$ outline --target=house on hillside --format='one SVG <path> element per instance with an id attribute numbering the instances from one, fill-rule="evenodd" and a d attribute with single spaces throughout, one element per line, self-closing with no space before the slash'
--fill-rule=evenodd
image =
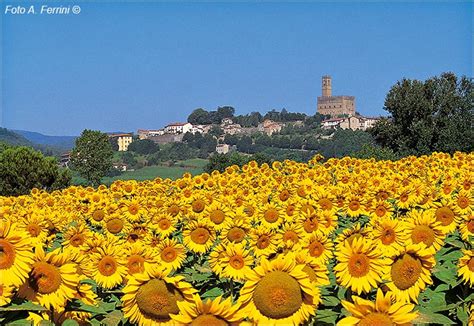
<path id="1" fill-rule="evenodd" d="M 127 151 L 128 149 L 128 147 L 133 140 L 132 134 L 130 133 L 121 133 L 119 134 L 109 134 L 109 139 L 112 138 L 116 138 L 118 146 L 118 151 Z"/>
<path id="2" fill-rule="evenodd" d="M 258 131 L 266 133 L 267 135 L 271 135 L 276 132 L 280 132 L 282 128 L 284 125 L 283 123 L 279 123 L 272 120 L 267 119 L 258 125 Z"/>
<path id="3" fill-rule="evenodd" d="M 193 126 L 191 123 L 187 122 L 182 123 L 180 122 L 175 122 L 177 123 L 172 123 L 168 125 L 164 128 L 165 133 L 176 134 L 183 134 L 187 132 L 191 132 Z"/>
<path id="4" fill-rule="evenodd" d="M 165 133 L 163 129 L 148 130 L 146 129 L 139 129 L 137 133 L 140 140 L 147 139 L 150 137 L 155 136 L 162 135 Z"/>
<path id="5" fill-rule="evenodd" d="M 59 164 L 62 167 L 68 168 L 71 160 L 71 152 L 66 152 L 62 154 L 61 153 Z"/>
<path id="6" fill-rule="evenodd" d="M 218 144 L 216 147 L 216 152 L 219 154 L 226 154 L 228 153 L 236 150 L 236 146 L 234 145 L 222 144 Z"/>
<path id="7" fill-rule="evenodd" d="M 341 118 L 337 118 L 329 119 L 322 121 L 321 125 L 323 129 L 339 128 L 343 129 L 360 130 L 366 130 L 374 126 L 375 124 L 381 118 L 368 117 L 364 117 L 359 115 L 351 116 Z"/>
<path id="8" fill-rule="evenodd" d="M 128 167 L 127 164 L 123 163 L 114 163 L 112 164 L 113 168 L 114 168 L 120 171 L 127 171 Z"/>
<path id="9" fill-rule="evenodd" d="M 228 124 L 221 127 L 225 135 L 226 134 L 231 134 L 229 135 L 240 134 L 242 131 L 242 127 L 240 124 L 236 124 L 232 123 L 233 124 Z"/>

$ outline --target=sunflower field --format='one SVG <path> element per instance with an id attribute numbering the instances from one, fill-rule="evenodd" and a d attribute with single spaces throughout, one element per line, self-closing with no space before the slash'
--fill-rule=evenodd
<path id="1" fill-rule="evenodd" d="M 349 158 L 323 160 L 319 155 L 306 163 L 288 161 L 259 165 L 253 161 L 242 167 L 231 166 L 223 173 L 216 172 L 194 176 L 187 174 L 176 180 L 158 178 L 152 181 L 116 181 L 109 187 L 88 188 L 74 187 L 50 193 L 34 188 L 28 196 L 0 197 L 0 324 L 5 325 L 271 325 L 346 325 L 453 324 L 474 325 L 474 214 L 474 191 L 473 154 L 457 153 L 453 155 L 435 153 L 429 156 L 409 157 L 396 161 L 380 161 Z"/>

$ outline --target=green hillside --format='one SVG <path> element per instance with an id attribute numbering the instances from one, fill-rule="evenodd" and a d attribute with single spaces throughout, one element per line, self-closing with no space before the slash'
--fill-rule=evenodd
<path id="1" fill-rule="evenodd" d="M 5 128 L 0 128 L 0 142 L 4 142 L 11 145 L 18 146 L 29 146 L 33 147 L 33 143 L 28 140 L 24 137 L 16 133 Z"/>

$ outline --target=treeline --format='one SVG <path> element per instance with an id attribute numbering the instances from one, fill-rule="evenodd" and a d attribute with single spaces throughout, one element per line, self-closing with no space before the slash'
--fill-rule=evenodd
<path id="1" fill-rule="evenodd" d="M 279 122 L 285 122 L 304 121 L 307 119 L 311 119 L 314 117 L 303 113 L 288 112 L 286 109 L 282 109 L 280 112 L 274 109 L 268 112 L 264 115 L 258 112 L 253 112 L 243 115 L 235 115 L 235 109 L 230 106 L 224 106 L 222 107 L 218 107 L 217 110 L 212 111 L 208 111 L 202 108 L 199 108 L 195 110 L 188 116 L 187 121 L 193 124 L 220 124 L 223 118 L 227 118 L 231 119 L 235 123 L 239 124 L 243 127 L 257 127 L 262 122 L 267 119 Z M 324 116 L 316 113 L 316 120 L 322 121 Z"/>
<path id="2" fill-rule="evenodd" d="M 373 145 L 374 141 L 370 134 L 364 131 L 359 130 L 355 131 L 347 129 L 347 130 L 338 129 L 333 134 L 331 138 L 326 139 L 322 139 L 320 135 L 300 135 L 299 133 L 279 134 L 269 136 L 265 134 L 255 134 L 251 136 L 243 135 L 226 135 L 223 143 L 236 146 L 239 152 L 252 154 L 264 151 L 271 152 L 278 149 L 285 149 L 317 152 L 326 157 L 341 157 L 359 150 L 366 144 Z"/>

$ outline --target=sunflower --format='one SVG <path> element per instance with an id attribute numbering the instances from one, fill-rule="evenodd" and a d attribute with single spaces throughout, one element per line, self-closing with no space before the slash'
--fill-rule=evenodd
<path id="1" fill-rule="evenodd" d="M 186 225 L 183 231 L 183 235 L 184 245 L 191 251 L 197 253 L 204 253 L 208 251 L 214 242 L 215 238 L 215 230 L 206 223 L 202 221 L 194 221 Z"/>
<path id="2" fill-rule="evenodd" d="M 122 298 L 124 316 L 128 318 L 131 323 L 136 323 L 141 326 L 166 325 L 172 325 L 176 323 L 171 320 L 171 315 L 177 315 L 180 311 L 177 303 L 181 301 L 193 302 L 193 296 L 197 291 L 188 283 L 183 281 L 184 277 L 180 276 L 171 277 L 167 277 L 164 271 L 158 269 L 154 269 L 149 273 L 145 273 L 133 275 L 123 289 L 124 294 Z"/>
<path id="3" fill-rule="evenodd" d="M 398 251 L 404 246 L 406 241 L 408 237 L 406 230 L 406 223 L 402 221 L 386 217 L 374 220 L 373 223 L 372 236 L 374 241 L 381 250 L 389 255 Z"/>
<path id="4" fill-rule="evenodd" d="M 118 205 L 121 209 L 121 213 L 124 218 L 131 222 L 135 222 L 139 221 L 142 217 L 142 216 L 147 214 L 147 210 L 146 209 L 139 200 L 135 199 L 130 199 L 132 200 L 127 200 L 123 201 Z"/>
<path id="5" fill-rule="evenodd" d="M 454 209 L 458 215 L 471 214 L 474 208 L 474 200 L 472 196 L 472 192 L 471 191 L 461 190 L 455 195 L 456 204 L 454 207 Z"/>
<path id="6" fill-rule="evenodd" d="M 428 247 L 426 248 L 432 248 L 436 251 L 440 249 L 444 241 L 445 235 L 442 229 L 441 223 L 437 221 L 435 217 L 428 211 L 411 210 L 407 215 L 406 228 L 410 242 L 414 244 L 423 243 Z"/>
<path id="7" fill-rule="evenodd" d="M 0 283 L 0 307 L 2 307 L 9 304 L 13 295 L 13 286 L 9 285 L 6 285 L 2 283 L 1 285 Z"/>
<path id="8" fill-rule="evenodd" d="M 153 231 L 158 232 L 161 236 L 163 238 L 170 236 L 177 228 L 177 221 L 178 221 L 177 217 L 169 213 L 157 212 L 153 214 L 150 223 L 150 227 Z"/>
<path id="9" fill-rule="evenodd" d="M 324 233 L 320 232 L 316 232 L 309 237 L 305 239 L 302 245 L 301 252 L 307 255 L 309 261 L 315 264 L 324 264 L 328 262 L 328 260 L 332 258 L 333 254 L 333 242 Z"/>
<path id="10" fill-rule="evenodd" d="M 240 317 L 249 317 L 254 323 L 268 325 L 300 324 L 308 320 L 311 316 L 315 314 L 316 308 L 320 300 L 320 294 L 318 288 L 313 285 L 310 280 L 308 274 L 303 271 L 303 265 L 296 265 L 293 255 L 280 255 L 271 261 L 263 259 L 260 264 L 247 276 L 247 280 L 240 292 L 239 302 L 242 306 Z"/>
<path id="11" fill-rule="evenodd" d="M 176 270 L 180 268 L 186 258 L 185 247 L 181 244 L 175 239 L 163 239 L 160 243 L 155 250 L 157 254 L 158 259 L 165 270 L 170 272 Z"/>
<path id="12" fill-rule="evenodd" d="M 417 303 L 417 299 L 420 292 L 425 289 L 427 284 L 432 284 L 431 271 L 435 264 L 434 253 L 433 249 L 429 249 L 422 243 L 417 244 L 412 244 L 405 247 L 398 253 L 391 257 L 390 269 L 385 278 L 390 282 L 386 284 L 393 293 L 398 301 L 405 302 L 413 301 Z"/>
<path id="13" fill-rule="evenodd" d="M 203 213 L 203 215 L 207 218 L 210 225 L 213 226 L 217 232 L 225 227 L 229 217 L 229 208 L 225 205 L 215 200 L 212 204 L 208 205 Z"/>
<path id="14" fill-rule="evenodd" d="M 382 200 L 381 200 L 373 202 L 369 207 L 368 211 L 370 215 L 373 219 L 382 218 L 389 218 L 393 216 L 393 212 L 394 210 L 392 205 L 386 201 Z"/>
<path id="15" fill-rule="evenodd" d="M 62 325 L 66 320 L 70 319 L 74 320 L 81 326 L 85 326 L 91 324 L 89 320 L 92 316 L 92 313 L 83 311 L 67 310 L 54 310 L 53 315 L 53 321 L 55 325 Z M 80 284 L 76 287 L 75 299 L 80 300 L 81 302 L 90 306 L 97 306 L 97 295 L 94 291 L 92 286 L 88 284 Z"/>
<path id="16" fill-rule="evenodd" d="M 33 262 L 33 255 L 31 241 L 28 233 L 23 230 L 19 229 L 15 223 L 11 223 L 9 220 L 5 221 L 0 220 L 0 279 L 6 287 L 10 285 L 17 287 L 23 283 L 28 276 L 28 273 Z"/>
<path id="17" fill-rule="evenodd" d="M 412 187 L 408 186 L 406 187 L 402 187 L 398 190 L 398 194 L 394 195 L 396 196 L 395 200 L 395 204 L 398 208 L 405 209 L 409 209 L 416 205 L 416 190 Z"/>
<path id="18" fill-rule="evenodd" d="M 300 224 L 292 223 L 284 223 L 281 228 L 277 233 L 276 240 L 279 247 L 285 250 L 297 249 L 300 247 L 303 237 L 304 233 L 303 229 Z"/>
<path id="19" fill-rule="evenodd" d="M 335 196 L 331 194 L 331 192 L 326 190 L 324 187 L 318 186 L 314 191 L 312 194 L 314 197 L 318 207 L 320 210 L 329 212 L 334 214 L 337 210 L 337 207 L 335 203 Z"/>
<path id="20" fill-rule="evenodd" d="M 334 270 L 338 283 L 345 287 L 349 287 L 359 294 L 363 292 L 369 292 L 372 287 L 377 287 L 377 283 L 382 282 L 382 277 L 387 271 L 387 260 L 382 257 L 382 253 L 372 241 L 366 239 L 358 238 L 350 242 L 348 241 L 344 242 L 344 246 L 339 249 L 341 250 L 336 252 L 336 256 L 338 263 L 335 265 Z"/>
<path id="21" fill-rule="evenodd" d="M 33 211 L 19 221 L 18 227 L 25 230 L 29 235 L 31 242 L 33 246 L 40 245 L 49 241 L 50 239 L 56 237 L 53 235 L 49 236 L 49 225 L 47 217 L 42 214 L 38 212 Z"/>
<path id="22" fill-rule="evenodd" d="M 140 242 L 136 242 L 134 243 L 125 245 L 125 257 L 126 265 L 128 269 L 128 275 L 132 275 L 137 273 L 141 273 L 149 271 L 158 261 L 154 253 L 149 247 L 144 245 Z"/>
<path id="23" fill-rule="evenodd" d="M 458 270 L 458 275 L 462 278 L 465 283 L 468 283 L 471 288 L 474 287 L 474 250 L 468 250 L 462 249 L 464 256 L 459 259 Z"/>
<path id="24" fill-rule="evenodd" d="M 326 286 L 330 284 L 329 276 L 329 271 L 326 265 L 317 263 L 310 259 L 307 254 L 302 251 L 300 251 L 295 254 L 295 260 L 297 264 L 303 266 L 303 271 L 309 275 L 310 281 L 318 286 Z"/>
<path id="25" fill-rule="evenodd" d="M 195 192 L 197 193 L 193 194 L 189 201 L 190 209 L 191 207 L 192 212 L 198 214 L 202 213 L 205 209 L 210 203 L 209 199 L 204 195 L 204 192 Z"/>
<path id="26" fill-rule="evenodd" d="M 455 212 L 453 204 L 449 201 L 444 199 L 440 202 L 435 202 L 432 211 L 437 221 L 441 223 L 441 227 L 442 231 L 446 234 L 453 232 L 456 228 L 457 224 L 459 218 Z"/>
<path id="27" fill-rule="evenodd" d="M 328 235 L 334 232 L 338 226 L 338 216 L 335 214 L 329 211 L 323 211 L 317 213 L 317 218 L 319 225 L 318 229 L 319 228 L 323 233 Z"/>
<path id="28" fill-rule="evenodd" d="M 366 225 L 366 227 L 361 227 L 361 223 L 357 223 L 350 228 L 342 230 L 342 233 L 338 234 L 335 241 L 336 243 L 336 251 L 341 251 L 345 246 L 346 241 L 350 244 L 355 239 L 361 239 L 359 238 L 367 239 L 371 239 L 372 232 L 372 227 Z"/>
<path id="29" fill-rule="evenodd" d="M 126 261 L 123 256 L 123 247 L 111 244 L 107 244 L 97 248 L 96 251 L 90 256 L 92 269 L 92 274 L 88 276 L 94 280 L 100 286 L 105 289 L 111 289 L 122 283 L 123 280 L 127 273 Z"/>
<path id="30" fill-rule="evenodd" d="M 122 217 L 117 213 L 107 215 L 103 222 L 105 224 L 104 226 L 105 230 L 111 234 L 112 235 L 116 235 L 126 230 L 127 230 L 128 227 L 130 223 L 129 222 L 126 218 Z"/>
<path id="31" fill-rule="evenodd" d="M 468 241 L 470 237 L 474 237 L 474 214 L 470 214 L 463 217 L 463 219 L 460 223 L 459 225 L 459 229 L 461 236 L 464 241 Z"/>
<path id="32" fill-rule="evenodd" d="M 344 211 L 346 215 L 352 218 L 355 218 L 361 215 L 365 215 L 367 214 L 366 207 L 366 202 L 363 197 L 360 196 L 356 194 L 351 194 L 346 200 L 345 206 L 344 207 Z"/>
<path id="33" fill-rule="evenodd" d="M 358 325 L 362 326 L 365 325 L 369 326 L 378 325 L 395 325 L 408 324 L 417 317 L 417 313 L 412 311 L 416 305 L 395 301 L 391 292 L 384 295 L 381 289 L 378 288 L 375 303 L 356 296 L 351 296 L 354 303 L 344 300 L 341 302 L 344 308 L 349 311 L 351 315 L 340 320 L 336 325 Z"/>
<path id="34" fill-rule="evenodd" d="M 46 254 L 41 246 L 36 246 L 35 253 L 34 262 L 27 281 L 19 288 L 18 296 L 40 304 L 48 309 L 52 308 L 56 310 L 59 310 L 66 306 L 67 301 L 74 298 L 75 290 L 79 283 L 80 277 L 76 274 L 77 270 L 76 264 L 71 261 L 67 253 L 61 253 L 59 248 Z"/>
<path id="35" fill-rule="evenodd" d="M 278 229 L 283 222 L 284 214 L 280 206 L 272 203 L 264 203 L 259 210 L 258 221 L 264 226 L 271 229 Z"/>
<path id="36" fill-rule="evenodd" d="M 223 299 L 221 295 L 213 300 L 208 299 L 204 303 L 198 295 L 193 295 L 193 302 L 179 301 L 177 303 L 180 313 L 176 315 L 170 315 L 173 320 L 183 324 L 199 326 L 220 325 L 235 325 L 242 319 L 237 316 L 237 312 L 240 308 L 238 304 L 232 305 L 232 298 Z"/>
<path id="37" fill-rule="evenodd" d="M 253 228 L 249 231 L 250 237 L 250 247 L 256 257 L 263 257 L 261 256 L 267 257 L 272 253 L 276 252 L 277 248 L 276 234 L 274 230 L 268 229 L 263 226 L 258 226 L 260 227 Z"/>
<path id="38" fill-rule="evenodd" d="M 92 235 L 92 231 L 87 227 L 85 223 L 81 222 L 74 222 L 74 224 L 69 227 L 63 234 L 64 240 L 61 245 L 62 245 L 64 249 L 84 250 L 86 246 L 86 239 Z"/>
<path id="39" fill-rule="evenodd" d="M 224 245 L 225 244 L 246 243 L 248 236 L 248 232 L 251 226 L 247 222 L 246 218 L 240 214 L 236 214 L 232 221 L 228 223 L 222 231 L 220 235 L 220 239 Z"/>
<path id="40" fill-rule="evenodd" d="M 251 267 L 254 261 L 248 250 L 246 250 L 242 244 L 238 243 L 239 244 L 230 244 L 225 246 L 221 245 L 215 249 L 218 254 L 216 262 L 220 267 L 216 269 L 219 275 L 239 281 L 243 281 L 246 279 L 246 275 L 251 272 Z"/>

